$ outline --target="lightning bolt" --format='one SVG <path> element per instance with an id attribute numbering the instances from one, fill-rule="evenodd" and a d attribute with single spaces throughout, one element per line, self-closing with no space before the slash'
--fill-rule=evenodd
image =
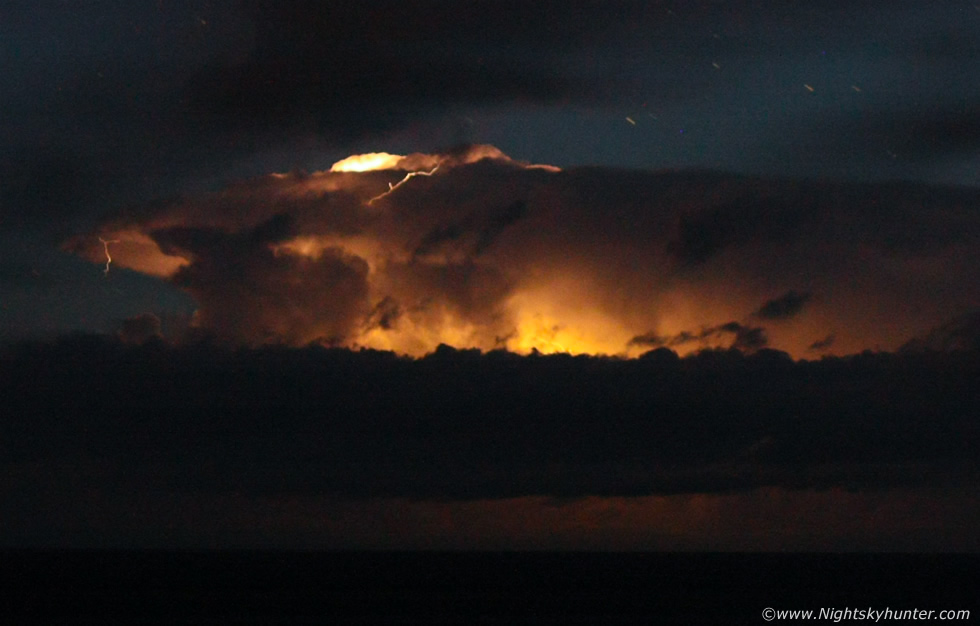
<path id="1" fill-rule="evenodd" d="M 396 184 L 389 183 L 389 190 L 368 200 L 366 204 L 370 205 L 379 200 L 389 195 L 407 182 L 407 181 L 416 176 L 431 176 L 439 169 L 439 165 L 437 165 L 429 171 L 416 171 L 410 172 Z"/>
<path id="2" fill-rule="evenodd" d="M 104 276 L 108 275 L 112 261 L 112 258 L 109 252 L 108 244 L 113 243 L 118 243 L 120 240 L 106 240 L 101 237 L 98 238 L 103 244 L 105 254 L 106 258 L 106 262 L 105 267 L 103 272 Z"/>

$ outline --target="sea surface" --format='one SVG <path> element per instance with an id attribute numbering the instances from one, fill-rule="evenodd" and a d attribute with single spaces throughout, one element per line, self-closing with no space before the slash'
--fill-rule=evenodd
<path id="1" fill-rule="evenodd" d="M 764 624 L 763 610 L 881 609 L 971 610 L 971 622 L 980 621 L 980 555 L 862 554 L 824 554 L 447 552 L 107 551 L 0 551 L 0 623 L 101 624 Z M 775 619 L 775 623 L 799 620 Z"/>

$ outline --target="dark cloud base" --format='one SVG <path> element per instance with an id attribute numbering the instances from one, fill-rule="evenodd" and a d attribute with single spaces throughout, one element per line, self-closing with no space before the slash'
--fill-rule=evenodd
<path id="1" fill-rule="evenodd" d="M 654 350 L 636 360 L 455 350 L 444 346 L 427 357 L 415 360 L 384 352 L 315 348 L 227 349 L 205 343 L 173 348 L 155 339 L 139 347 L 99 336 L 76 336 L 53 343 L 8 345 L 0 362 L 0 393 L 5 398 L 0 453 L 12 475 L 58 477 L 66 493 L 96 489 L 119 493 L 216 493 L 329 495 L 345 498 L 393 497 L 475 499 L 540 495 L 562 497 L 728 492 L 770 486 L 792 489 L 876 489 L 897 486 L 970 484 L 977 475 L 980 355 L 977 351 L 878 353 L 795 362 L 783 353 L 764 349 L 747 356 L 736 350 L 706 351 L 681 359 L 667 349 Z M 44 496 L 25 492 L 27 500 Z"/>
<path id="2" fill-rule="evenodd" d="M 811 293 L 801 293 L 791 290 L 782 296 L 768 301 L 755 313 L 756 317 L 769 320 L 778 320 L 791 318 L 800 313 L 804 306 L 811 297 Z"/>
<path id="3" fill-rule="evenodd" d="M 704 342 L 717 337 L 729 335 L 733 337 L 730 347 L 743 352 L 749 352 L 767 347 L 768 341 L 764 328 L 745 326 L 736 321 L 732 321 L 719 326 L 707 328 L 702 328 L 699 332 L 683 331 L 675 335 L 666 337 L 653 334 L 648 334 L 637 336 L 631 339 L 630 345 L 652 348 L 683 346 L 698 342 Z"/>

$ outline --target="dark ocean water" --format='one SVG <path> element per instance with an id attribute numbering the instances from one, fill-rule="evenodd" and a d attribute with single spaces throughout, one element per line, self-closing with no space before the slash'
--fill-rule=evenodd
<path id="1" fill-rule="evenodd" d="M 1 551 L 0 623 L 292 624 L 763 624 L 762 609 L 872 608 L 877 609 L 970 609 L 973 621 L 980 620 L 977 597 L 980 555 L 824 554 L 479 553 L 58 551 Z"/>

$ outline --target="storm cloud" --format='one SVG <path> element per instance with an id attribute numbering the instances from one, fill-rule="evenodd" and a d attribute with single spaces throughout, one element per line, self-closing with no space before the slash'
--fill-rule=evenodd
<path id="1" fill-rule="evenodd" d="M 709 173 L 638 171 L 592 168 L 566 170 L 514 161 L 491 146 L 466 146 L 447 154 L 391 156 L 385 166 L 342 165 L 314 174 L 276 174 L 236 183 L 221 191 L 125 211 L 109 219 L 96 232 L 68 240 L 66 247 L 97 263 L 105 260 L 99 236 L 111 240 L 115 266 L 167 278 L 198 301 L 197 326 L 238 342 L 366 346 L 422 356 L 442 342 L 460 348 L 637 355 L 642 347 L 670 346 L 685 351 L 709 347 L 778 348 L 800 357 L 831 333 L 836 341 L 820 346 L 839 355 L 871 348 L 893 349 L 975 306 L 976 291 L 962 286 L 979 284 L 980 196 L 970 190 L 907 184 L 879 185 L 764 180 Z"/>

